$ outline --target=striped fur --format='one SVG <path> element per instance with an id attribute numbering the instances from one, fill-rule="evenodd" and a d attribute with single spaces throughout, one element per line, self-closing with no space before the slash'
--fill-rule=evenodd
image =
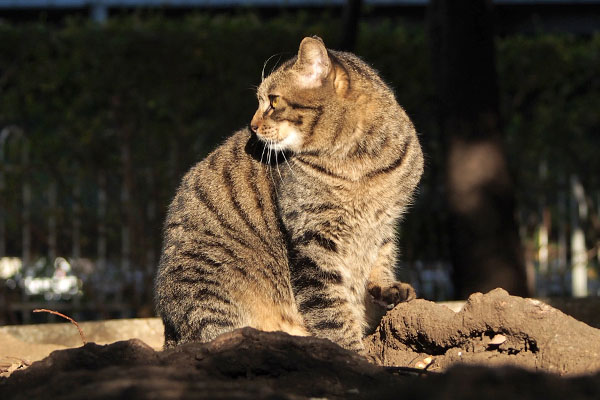
<path id="1" fill-rule="evenodd" d="M 238 131 L 185 176 L 170 207 L 164 231 L 164 246 L 156 281 L 156 305 L 165 325 L 165 347 L 193 340 L 208 341 L 222 333 L 244 326 L 270 331 L 279 330 L 298 335 L 313 335 L 328 338 L 346 348 L 361 351 L 363 335 L 377 324 L 386 306 L 412 299 L 415 291 L 409 285 L 396 281 L 394 274 L 396 255 L 395 232 L 398 221 L 409 202 L 422 173 L 423 159 L 418 139 L 413 126 L 391 91 L 371 68 L 354 55 L 325 49 L 321 39 L 314 37 L 302 40 L 298 56 L 285 63 L 263 81 L 258 90 L 259 107 L 251 123 L 251 130 Z"/>

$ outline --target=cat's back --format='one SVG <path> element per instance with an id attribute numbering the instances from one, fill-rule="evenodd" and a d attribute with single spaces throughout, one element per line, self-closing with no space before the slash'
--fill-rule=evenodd
<path id="1" fill-rule="evenodd" d="M 169 208 L 164 230 L 163 250 L 155 284 L 157 310 L 165 322 L 166 347 L 188 340 L 210 340 L 218 334 L 236 327 L 251 326 L 265 330 L 285 330 L 287 325 L 302 325 L 296 313 L 290 286 L 286 244 L 278 220 L 273 185 L 266 167 L 260 160 L 261 146 L 247 130 L 237 132 L 195 166 L 185 175 Z"/>
<path id="2" fill-rule="evenodd" d="M 273 185 L 266 167 L 260 160 L 261 145 L 252 136 L 248 130 L 240 130 L 233 135 L 187 172 L 182 181 L 170 206 L 165 226 L 165 248 L 169 247 L 169 240 L 173 239 L 179 242 L 171 244 L 181 246 L 193 238 L 198 239 L 209 237 L 213 240 L 228 241 L 239 251 L 251 250 L 245 257 L 270 249 L 269 253 L 278 258 L 285 255 L 277 253 L 277 242 L 282 240 L 277 219 Z M 176 239 L 183 236 L 183 242 Z M 198 248 L 197 240 L 194 245 Z"/>

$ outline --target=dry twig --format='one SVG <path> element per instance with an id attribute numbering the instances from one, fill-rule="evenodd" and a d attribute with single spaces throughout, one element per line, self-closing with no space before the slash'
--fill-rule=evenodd
<path id="1" fill-rule="evenodd" d="M 72 318 L 61 313 L 56 311 L 45 309 L 34 309 L 33 311 L 34 313 L 41 312 L 45 312 L 57 315 L 68 320 L 73 324 L 75 325 L 78 330 L 84 346 L 87 342 L 84 334 L 78 323 L 73 319 Z"/>
<path id="2" fill-rule="evenodd" d="M 9 356 L 5 356 L 5 358 L 18 360 L 19 361 L 24 365 L 27 366 L 27 367 L 31 365 L 31 362 L 25 359 L 19 357 Z"/>

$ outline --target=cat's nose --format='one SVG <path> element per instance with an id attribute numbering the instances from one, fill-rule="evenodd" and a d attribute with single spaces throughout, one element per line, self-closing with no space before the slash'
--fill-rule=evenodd
<path id="1" fill-rule="evenodd" d="M 258 116 L 258 111 L 253 117 L 251 121 L 250 126 L 251 130 L 256 133 L 257 131 L 260 127 L 260 120 Z"/>

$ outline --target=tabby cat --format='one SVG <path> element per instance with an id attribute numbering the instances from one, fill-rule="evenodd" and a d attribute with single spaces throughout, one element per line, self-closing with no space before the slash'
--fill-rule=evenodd
<path id="1" fill-rule="evenodd" d="M 189 341 L 209 341 L 222 333 L 246 326 L 268 331 L 283 331 L 295 335 L 313 335 L 329 339 L 348 349 L 361 351 L 363 335 L 378 323 L 386 307 L 414 298 L 415 292 L 410 285 L 396 281 L 394 274 L 396 255 L 395 233 L 398 221 L 409 202 L 423 170 L 423 156 L 414 127 L 389 88 L 369 66 L 353 54 L 326 49 L 320 37 L 309 37 L 301 42 L 298 55 L 285 63 L 263 80 L 257 91 L 259 106 L 248 129 L 240 130 L 186 174 L 169 209 L 164 231 L 164 245 L 155 285 L 157 309 L 165 324 L 165 348 Z"/>

